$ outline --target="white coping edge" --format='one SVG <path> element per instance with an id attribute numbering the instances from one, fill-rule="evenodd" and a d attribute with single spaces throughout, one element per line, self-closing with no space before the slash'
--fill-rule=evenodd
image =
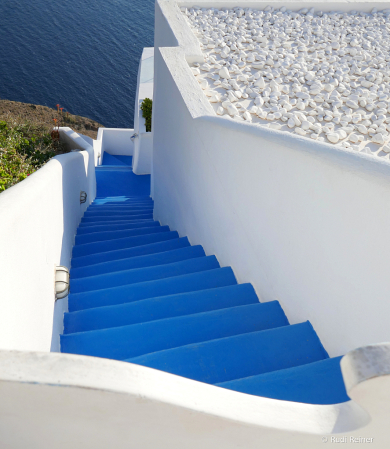
<path id="1" fill-rule="evenodd" d="M 312 141 L 294 134 L 284 132 L 249 123 L 223 118 L 216 115 L 212 107 L 192 73 L 186 61 L 183 48 L 173 47 L 163 47 L 158 49 L 168 68 L 193 119 L 213 122 L 214 124 L 223 128 L 233 129 L 238 133 L 252 134 L 268 141 L 283 145 L 295 150 L 308 152 L 317 157 L 332 157 L 337 156 L 337 161 L 343 160 L 358 166 L 360 170 L 376 171 L 386 176 L 390 176 L 390 163 L 382 158 L 359 152 L 349 149 L 341 148 L 325 142 Z"/>
<path id="2" fill-rule="evenodd" d="M 358 405 L 351 401 L 334 405 L 314 405 L 277 400 L 244 394 L 130 363 L 99 358 L 68 354 L 9 351 L 0 351 L 0 382 L 16 382 L 57 387 L 62 386 L 100 390 L 139 397 L 144 400 L 161 402 L 185 409 L 223 418 L 243 424 L 273 429 L 319 435 L 353 431 L 367 424 L 370 420 L 368 414 Z M 294 420 L 285 419 L 293 414 Z"/>

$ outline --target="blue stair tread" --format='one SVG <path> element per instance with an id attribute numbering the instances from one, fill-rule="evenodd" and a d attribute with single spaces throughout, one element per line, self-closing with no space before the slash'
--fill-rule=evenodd
<path id="1" fill-rule="evenodd" d="M 198 254 L 194 253 L 194 257 L 186 260 L 154 266 L 141 268 L 137 268 L 94 276 L 78 279 L 71 279 L 70 284 L 70 290 L 71 294 L 76 294 L 82 292 L 95 292 L 98 290 L 114 288 L 131 284 L 161 279 L 174 276 L 178 276 L 189 273 L 217 268 L 219 268 L 219 264 L 215 256 L 203 256 L 203 249 L 199 246 Z"/>
<path id="2" fill-rule="evenodd" d="M 64 314 L 64 334 L 128 325 L 185 315 L 250 304 L 258 304 L 258 298 L 251 284 L 237 284 L 223 287 L 158 297 L 112 306 L 100 307 Z"/>
<path id="3" fill-rule="evenodd" d="M 138 206 L 115 208 L 106 208 L 102 209 L 98 208 L 89 208 L 85 211 L 84 215 L 85 217 L 100 216 L 124 215 L 136 215 L 142 213 L 148 213 L 153 211 L 153 205 L 138 205 Z"/>
<path id="4" fill-rule="evenodd" d="M 306 364 L 328 358 L 327 354 L 314 330 L 309 322 L 305 322 L 269 330 L 244 334 L 201 343 L 194 344 L 127 359 L 129 362 L 157 369 L 199 381 L 214 384 Z"/>
<path id="5" fill-rule="evenodd" d="M 334 357 L 296 367 L 281 370 L 273 372 L 217 384 L 217 386 L 248 394 L 282 400 L 304 403 L 325 405 L 345 402 L 350 400 L 346 392 L 344 383 L 340 367 L 340 361 L 341 357 Z"/>
<path id="6" fill-rule="evenodd" d="M 135 175 L 129 167 L 129 170 L 105 170 L 103 165 L 102 169 L 97 168 L 95 169 L 97 189 L 97 196 L 101 197 L 116 196 L 150 196 L 150 175 Z"/>
<path id="7" fill-rule="evenodd" d="M 102 203 L 104 204 L 92 202 L 86 210 L 125 210 L 140 207 L 153 207 L 154 205 L 153 200 L 141 200 L 135 201 L 135 200 L 128 203 L 124 202 L 116 203 L 111 202 L 107 203 Z"/>
<path id="8" fill-rule="evenodd" d="M 140 223 L 140 224 L 144 223 L 153 222 L 154 221 L 152 217 L 148 218 L 144 218 L 138 219 L 140 218 L 133 219 L 119 220 L 105 221 L 102 223 L 96 222 L 98 223 L 92 222 L 80 223 L 79 225 L 79 229 L 83 231 L 84 229 L 89 228 L 94 228 L 98 226 L 113 226 L 120 225 L 133 224 L 135 225 Z"/>
<path id="9" fill-rule="evenodd" d="M 160 223 L 158 221 L 148 220 L 147 221 L 138 223 L 132 223 L 134 222 L 126 223 L 119 222 L 121 224 L 101 225 L 86 227 L 79 227 L 77 231 L 77 236 L 100 232 L 122 230 L 139 229 L 145 227 L 160 226 Z"/>
<path id="10" fill-rule="evenodd" d="M 153 233 L 157 232 L 164 232 L 169 231 L 169 226 L 152 226 L 150 227 L 143 227 L 135 229 L 125 230 L 118 230 L 97 232 L 83 235 L 76 235 L 75 241 L 75 245 L 78 245 L 103 241 L 105 241 L 134 236 Z"/>
<path id="11" fill-rule="evenodd" d="M 124 214 L 105 216 L 96 216 L 98 217 L 93 216 L 89 217 L 89 216 L 85 217 L 85 216 L 81 219 L 81 223 L 95 223 L 95 224 L 99 223 L 104 224 L 104 222 L 115 221 L 136 220 L 138 219 L 153 218 L 153 211 L 147 212 L 140 212 L 136 214 L 128 214 L 124 215 Z"/>
<path id="12" fill-rule="evenodd" d="M 153 211 L 154 204 L 139 204 L 132 206 L 123 206 L 112 208 L 114 207 L 96 208 L 92 208 L 90 207 L 85 211 L 84 216 L 92 217 L 93 216 L 97 216 L 124 215 L 135 215 L 141 213 Z"/>
<path id="13" fill-rule="evenodd" d="M 104 152 L 103 157 L 102 165 L 107 166 L 107 165 L 116 166 L 127 166 L 130 165 L 122 161 L 118 158 L 117 157 L 106 152 Z"/>
<path id="14" fill-rule="evenodd" d="M 115 261 L 128 258 L 158 253 L 174 249 L 190 246 L 187 237 L 182 237 L 144 245 L 112 251 L 75 258 L 72 259 L 71 264 L 72 268 L 89 266 L 111 261 Z"/>
<path id="15" fill-rule="evenodd" d="M 125 248 L 140 246 L 165 240 L 174 239 L 179 237 L 177 231 L 170 231 L 163 227 L 159 228 L 150 228 L 156 230 L 145 235 L 142 235 L 94 243 L 89 243 L 82 245 L 74 246 L 73 248 L 72 257 L 75 258 L 99 253 L 108 252 Z M 163 228 L 162 232 L 159 230 Z"/>
<path id="16" fill-rule="evenodd" d="M 104 262 L 100 264 L 72 269 L 70 270 L 71 279 L 76 279 L 121 271 L 130 269 L 147 267 L 171 263 L 195 257 L 205 256 L 203 248 L 199 245 L 195 246 L 188 246 L 159 253 L 141 256 L 139 256 L 108 262 Z"/>
<path id="17" fill-rule="evenodd" d="M 95 206 L 104 205 L 108 206 L 111 205 L 131 205 L 135 203 L 142 202 L 153 202 L 153 199 L 149 196 L 138 196 L 134 197 L 122 196 L 116 196 L 114 197 L 95 197 L 95 198 L 92 204 Z"/>
<path id="18" fill-rule="evenodd" d="M 287 320 L 278 302 L 274 301 L 269 303 L 259 304 L 261 303 L 240 306 L 212 311 L 153 321 L 126 326 L 71 334 L 61 336 L 61 347 L 63 352 L 122 360 L 194 343 L 207 341 L 225 337 L 288 325 Z"/>
<path id="19" fill-rule="evenodd" d="M 121 304 L 155 297 L 187 292 L 198 290 L 236 284 L 236 282 L 233 272 L 229 266 L 224 268 L 218 268 L 172 277 L 151 281 L 144 282 L 108 289 L 94 291 L 93 293 L 87 292 L 75 294 L 70 294 L 68 298 L 68 304 L 69 312 L 97 307 Z"/>

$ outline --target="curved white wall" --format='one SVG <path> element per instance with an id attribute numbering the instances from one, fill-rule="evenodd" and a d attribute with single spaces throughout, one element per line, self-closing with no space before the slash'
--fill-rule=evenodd
<path id="1" fill-rule="evenodd" d="M 153 196 L 155 203 L 155 218 L 179 231 L 181 236 L 188 235 L 192 244 L 202 244 L 208 254 L 216 254 L 221 264 L 232 266 L 239 282 L 253 282 L 261 301 L 279 300 L 291 322 L 310 320 L 330 355 L 338 355 L 360 346 L 389 340 L 388 319 L 390 315 L 390 285 L 387 272 L 390 242 L 387 236 L 390 225 L 390 162 L 380 159 L 241 122 L 232 121 L 216 116 L 187 65 L 185 52 L 182 47 L 155 49 Z M 165 22 L 156 20 L 156 36 L 170 35 Z"/>
<path id="2" fill-rule="evenodd" d="M 58 350 L 58 336 L 62 329 L 63 312 L 67 307 L 67 298 L 55 302 L 54 282 L 55 268 L 58 265 L 70 266 L 71 252 L 77 227 L 85 210 L 96 195 L 95 166 L 95 156 L 93 148 L 83 139 L 68 128 L 61 128 L 61 135 L 72 147 L 86 150 L 57 156 L 25 180 L 0 194 L 0 349 L 30 350 L 41 351 Z M 87 192 L 87 202 L 80 205 L 80 190 Z"/>

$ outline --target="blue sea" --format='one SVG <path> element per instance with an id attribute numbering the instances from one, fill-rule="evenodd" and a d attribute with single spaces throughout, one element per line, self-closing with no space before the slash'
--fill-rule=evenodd
<path id="1" fill-rule="evenodd" d="M 154 0 L 0 0 L 0 99 L 10 100 L 44 105 L 54 108 L 58 103 L 71 113 L 92 118 L 107 127 L 132 127 L 138 66 L 143 47 L 152 47 L 154 39 Z"/>

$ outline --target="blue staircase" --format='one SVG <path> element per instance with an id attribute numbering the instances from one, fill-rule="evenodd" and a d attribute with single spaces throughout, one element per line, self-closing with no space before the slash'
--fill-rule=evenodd
<path id="1" fill-rule="evenodd" d="M 221 267 L 215 256 L 206 255 L 201 245 L 191 246 L 188 240 L 153 219 L 153 201 L 150 197 L 150 176 L 136 176 L 131 169 L 131 159 L 104 154 L 104 166 L 96 167 L 97 197 L 84 214 L 77 232 L 72 260 L 69 311 L 64 318 L 64 333 L 61 337 L 61 352 L 114 359 L 138 364 L 243 393 L 284 400 L 316 404 L 332 404 L 348 401 L 340 369 L 340 358 L 329 358 L 317 335 L 309 322 L 290 325 L 278 301 L 260 303 L 251 284 L 237 284 L 231 267 Z"/>

